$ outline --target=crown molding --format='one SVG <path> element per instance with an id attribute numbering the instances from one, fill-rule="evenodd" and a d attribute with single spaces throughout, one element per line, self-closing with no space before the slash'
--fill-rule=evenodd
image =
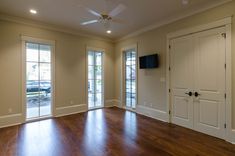
<path id="1" fill-rule="evenodd" d="M 191 12 L 186 14 L 187 15 L 182 15 L 168 18 L 168 19 L 163 20 L 151 25 L 138 30 L 127 35 L 116 40 L 115 39 L 115 43 L 118 42 L 125 40 L 129 38 L 137 36 L 146 32 L 160 27 L 177 21 L 191 16 L 205 11 L 219 6 L 232 1 L 233 0 L 223 0 L 225 1 L 215 3 L 211 5 L 203 7 L 197 8 L 196 8 L 192 11 Z"/>
<path id="2" fill-rule="evenodd" d="M 43 29 L 55 31 L 65 33 L 73 35 L 75 35 L 87 38 L 97 40 L 109 42 L 115 42 L 111 39 L 107 38 L 101 36 L 93 35 L 79 31 L 80 30 L 75 30 L 70 28 L 62 27 L 56 25 L 43 23 L 44 22 L 40 22 L 33 20 L 25 19 L 25 18 L 13 16 L 1 13 L 0 14 L 0 20 L 5 21 L 12 22 L 16 23 L 30 26 L 38 28 L 42 28 Z"/>

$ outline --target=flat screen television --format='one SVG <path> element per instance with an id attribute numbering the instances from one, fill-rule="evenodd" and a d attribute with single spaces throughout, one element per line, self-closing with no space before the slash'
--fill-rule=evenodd
<path id="1" fill-rule="evenodd" d="M 159 66 L 159 59 L 158 54 L 152 54 L 154 55 L 150 55 L 139 57 L 139 65 L 140 69 L 145 69 L 158 68 Z"/>

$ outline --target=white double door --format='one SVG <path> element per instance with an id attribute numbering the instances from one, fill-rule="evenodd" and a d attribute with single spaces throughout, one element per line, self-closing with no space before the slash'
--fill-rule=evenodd
<path id="1" fill-rule="evenodd" d="M 171 70 L 170 74 L 171 80 L 171 105 L 172 113 L 171 118 L 173 123 L 220 138 L 224 138 L 225 132 L 225 71 L 226 73 L 225 58 L 226 51 L 225 46 L 226 40 L 224 36 L 225 28 L 218 28 L 210 30 L 178 38 L 171 40 L 170 61 Z"/>

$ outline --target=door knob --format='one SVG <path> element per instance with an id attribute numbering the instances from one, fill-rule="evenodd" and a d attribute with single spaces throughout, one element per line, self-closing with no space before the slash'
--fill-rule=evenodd
<path id="1" fill-rule="evenodd" d="M 202 95 L 197 92 L 196 92 L 194 93 L 195 97 L 199 97 L 197 96 Z"/>
<path id="2" fill-rule="evenodd" d="M 189 92 L 184 93 L 188 95 L 190 96 L 194 95 L 193 94 L 191 91 Z"/>

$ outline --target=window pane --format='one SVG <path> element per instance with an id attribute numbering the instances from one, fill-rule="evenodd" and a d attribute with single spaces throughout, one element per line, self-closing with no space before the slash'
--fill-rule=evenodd
<path id="1" fill-rule="evenodd" d="M 132 92 L 131 97 L 131 104 L 134 109 L 136 105 L 136 94 L 133 94 Z"/>
<path id="2" fill-rule="evenodd" d="M 95 99 L 95 106 L 97 107 L 102 106 L 102 94 L 101 93 L 97 93 Z"/>
<path id="3" fill-rule="evenodd" d="M 89 108 L 94 107 L 94 94 L 90 94 L 89 92 L 88 97 L 88 106 L 91 107 Z"/>
<path id="4" fill-rule="evenodd" d="M 38 63 L 29 63 L 28 61 L 27 66 L 27 80 L 38 80 L 39 79 L 38 74 Z"/>
<path id="5" fill-rule="evenodd" d="M 27 94 L 26 96 L 27 100 L 27 118 L 31 118 L 38 117 L 39 115 L 39 108 L 38 110 L 39 104 L 39 82 L 37 81 L 27 81 L 26 85 L 27 91 L 26 90 Z"/>
<path id="6" fill-rule="evenodd" d="M 88 65 L 94 65 L 94 52 L 88 52 Z"/>
<path id="7" fill-rule="evenodd" d="M 39 54 L 38 53 L 39 45 L 37 44 L 30 43 L 26 43 L 26 60 L 29 61 L 34 62 L 38 62 L 38 61 L 39 55 L 38 57 Z"/>
<path id="8" fill-rule="evenodd" d="M 102 65 L 102 53 L 101 52 L 97 52 L 95 53 L 96 61 L 96 65 Z"/>
<path id="9" fill-rule="evenodd" d="M 40 63 L 40 80 L 51 80 L 51 65 L 48 63 Z"/>
<path id="10" fill-rule="evenodd" d="M 102 80 L 96 80 L 96 93 L 101 93 L 102 91 Z"/>
<path id="11" fill-rule="evenodd" d="M 94 81 L 95 80 L 88 80 L 88 93 L 95 93 L 95 89 L 94 86 L 95 88 Z"/>
<path id="12" fill-rule="evenodd" d="M 132 80 L 131 83 L 131 91 L 132 93 L 136 93 L 136 84 L 135 80 Z"/>
<path id="13" fill-rule="evenodd" d="M 51 85 L 50 81 L 40 81 L 40 116 L 44 116 L 52 114 L 51 113 L 51 107 L 50 109 L 51 103 Z"/>
<path id="14" fill-rule="evenodd" d="M 40 62 L 51 62 L 51 47 L 48 45 L 40 45 Z"/>
<path id="15" fill-rule="evenodd" d="M 94 66 L 88 66 L 88 79 L 94 79 Z"/>
<path id="16" fill-rule="evenodd" d="M 127 107 L 131 107 L 131 93 L 126 93 L 126 105 Z"/>
<path id="17" fill-rule="evenodd" d="M 132 92 L 131 81 L 132 80 L 126 80 L 126 92 L 132 93 L 130 92 Z"/>
<path id="18" fill-rule="evenodd" d="M 131 70 L 132 72 L 131 66 L 126 66 L 126 79 L 132 79 L 132 73 Z"/>
<path id="19" fill-rule="evenodd" d="M 100 66 L 95 66 L 96 79 L 102 79 L 102 66 L 98 65 Z"/>

